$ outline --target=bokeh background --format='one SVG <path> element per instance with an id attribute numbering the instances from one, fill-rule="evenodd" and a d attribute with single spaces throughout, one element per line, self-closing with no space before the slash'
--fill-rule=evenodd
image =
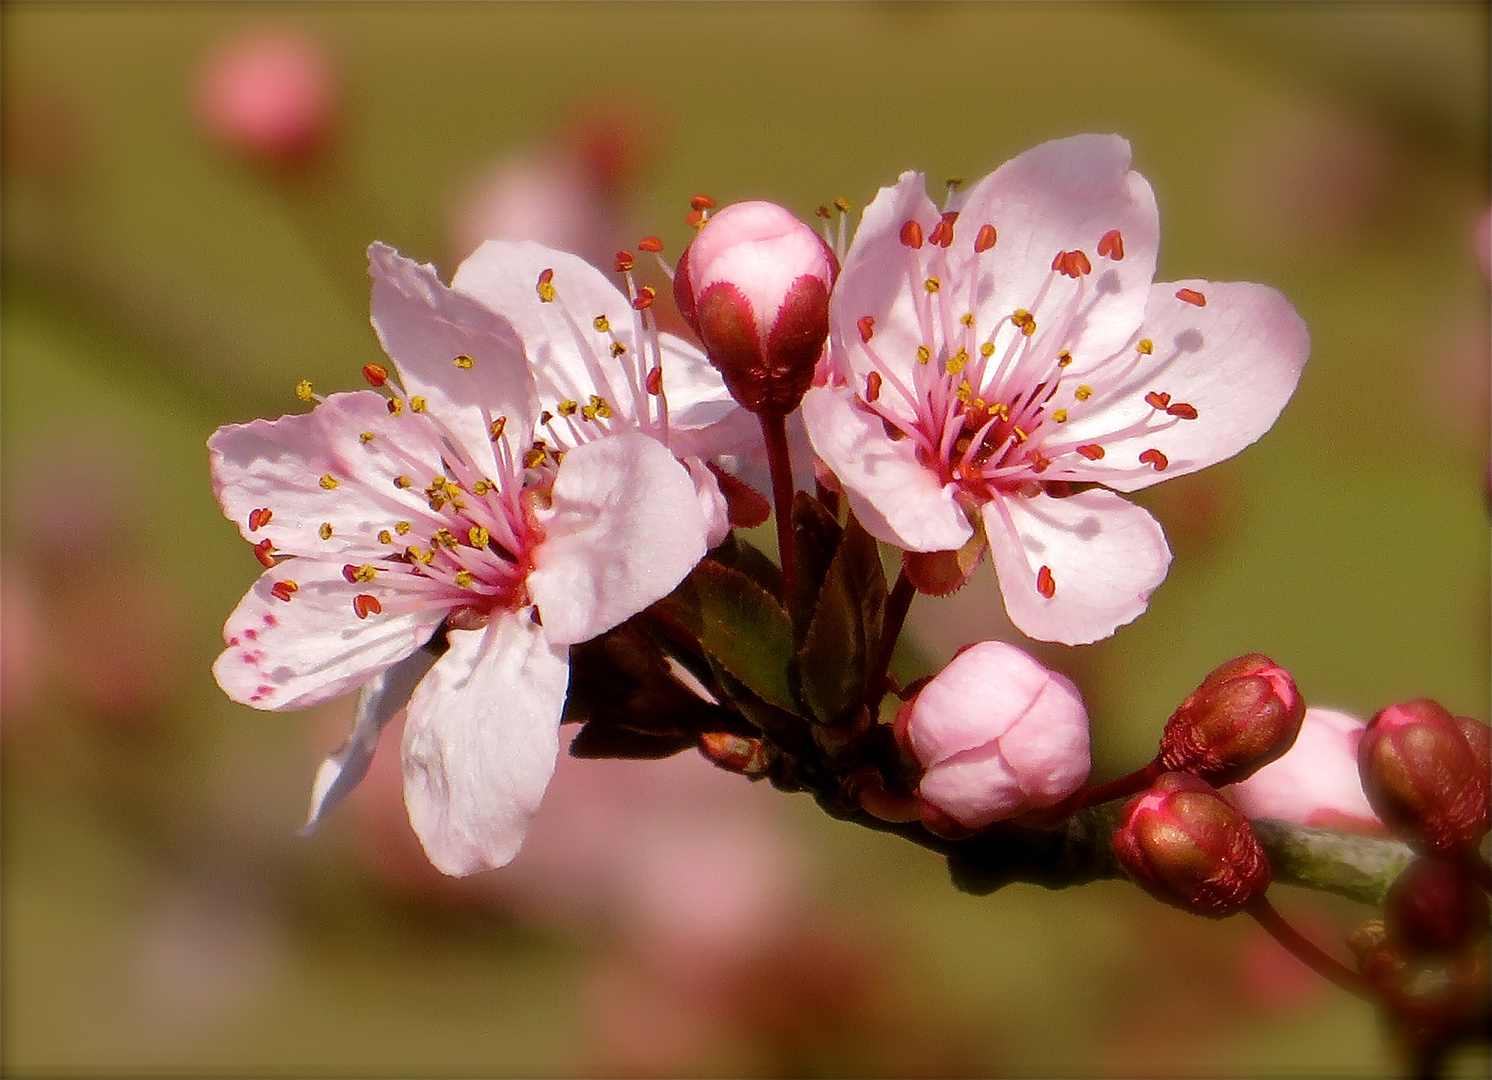
<path id="1" fill-rule="evenodd" d="M 209 676 L 222 621 L 260 568 L 210 496 L 203 442 L 217 425 L 300 409 L 291 387 L 350 388 L 379 350 L 368 324 L 364 246 L 379 238 L 448 272 L 482 236 L 527 234 L 602 257 L 650 232 L 680 251 L 690 196 L 777 199 L 805 216 L 839 195 L 860 206 L 905 168 L 975 177 L 1041 140 L 1091 130 L 1124 133 L 1157 193 L 1163 222 L 1160 276 L 1266 281 L 1291 297 L 1311 328 L 1315 350 L 1295 399 L 1270 435 L 1230 463 L 1146 493 L 1178 555 L 1147 616 L 1101 645 L 1040 653 L 1079 681 L 1091 706 L 1100 777 L 1143 763 L 1173 705 L 1221 659 L 1259 649 L 1290 667 L 1310 701 L 1363 714 L 1421 694 L 1486 720 L 1488 699 L 1488 4 L 1322 5 L 60 4 L 7 2 L 0 10 L 3 196 L 3 566 L 3 876 L 0 880 L 0 1070 L 7 1075 L 1391 1075 L 1396 1067 L 1368 1008 L 1316 979 L 1245 923 L 1189 919 L 1118 883 L 1061 894 L 1019 886 L 985 899 L 956 894 L 929 853 L 822 818 L 808 803 L 712 770 L 693 754 L 659 763 L 564 762 L 524 856 L 510 869 L 455 883 L 428 869 L 402 816 L 391 732 L 370 781 L 313 838 L 297 838 L 315 765 L 346 733 L 350 701 L 299 714 L 257 714 L 226 701 Z M 912 665 L 940 661 L 966 640 L 1009 633 L 988 571 L 949 602 L 917 601 Z M 232 80 L 265 69 L 287 87 L 290 128 L 232 127 Z M 1370 910 L 1283 889 L 1278 901 L 1330 948 Z M 1457 1071 L 1486 1075 L 1485 1048 L 1456 1059 Z"/>

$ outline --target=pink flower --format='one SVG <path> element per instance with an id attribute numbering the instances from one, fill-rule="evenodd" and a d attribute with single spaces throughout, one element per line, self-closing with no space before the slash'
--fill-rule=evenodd
<path id="1" fill-rule="evenodd" d="M 856 513 L 873 535 L 912 552 L 939 552 L 987 541 L 1012 622 L 1031 637 L 1078 645 L 1101 638 L 1142 613 L 1169 566 L 1170 553 L 1158 523 L 1118 495 L 1206 467 L 1241 450 L 1268 429 L 1293 391 L 1309 348 L 1305 326 L 1282 295 L 1258 284 L 1195 281 L 1152 284 L 1158 241 L 1158 213 L 1147 181 L 1129 169 L 1130 146 L 1117 136 L 1084 135 L 1040 145 L 976 183 L 955 208 L 941 214 L 925 194 L 921 174 L 906 173 L 867 207 L 831 302 L 831 357 L 845 385 L 810 389 L 802 408 L 816 451 L 841 479 Z"/>
<path id="2" fill-rule="evenodd" d="M 231 699 L 263 709 L 306 708 L 367 684 L 352 737 L 317 777 L 312 823 L 366 772 L 379 729 L 408 700 L 402 755 L 407 808 L 431 862 L 448 874 L 466 874 L 511 860 L 553 771 L 569 674 L 568 647 L 603 632 L 670 592 L 705 552 L 709 525 L 702 483 L 665 444 L 670 428 L 661 379 L 647 373 L 672 356 L 598 272 L 570 256 L 530 244 L 485 246 L 457 274 L 494 303 L 486 304 L 381 244 L 370 248 L 373 323 L 398 375 L 370 363 L 363 375 L 393 397 L 368 390 L 329 395 L 309 413 L 222 427 L 208 443 L 218 501 L 268 568 L 230 617 L 214 674 Z M 681 362 L 683 414 L 714 416 Z M 506 288 L 512 274 L 528 277 L 526 296 Z"/>
<path id="3" fill-rule="evenodd" d="M 968 829 L 980 829 L 995 821 L 1058 802 L 1082 786 L 1090 771 L 1088 720 L 1079 692 L 1067 678 L 1046 668 L 1014 645 L 988 640 L 966 648 L 899 710 L 897 725 L 919 762 L 927 769 L 919 788 L 924 820 L 932 824 L 942 814 Z"/>
<path id="4" fill-rule="evenodd" d="M 1358 774 L 1357 747 L 1366 726 L 1364 721 L 1343 712 L 1321 708 L 1308 708 L 1292 748 L 1286 754 L 1243 781 L 1224 788 L 1222 792 L 1250 818 L 1270 818 L 1308 826 L 1383 834 L 1385 830 L 1367 800 Z"/>
<path id="5" fill-rule="evenodd" d="M 279 164 L 299 159 L 319 149 L 328 134 L 335 107 L 335 78 L 329 61 L 317 44 L 292 32 L 270 31 L 233 39 L 209 58 L 200 74 L 196 91 L 197 112 L 209 133 L 228 149 Z"/>
<path id="6" fill-rule="evenodd" d="M 811 382 L 828 332 L 829 293 L 839 268 L 833 254 L 817 233 L 782 207 L 767 201 L 735 203 L 712 215 L 681 257 L 674 281 L 675 300 L 683 317 L 700 336 L 712 361 L 721 372 L 735 399 L 752 412 L 787 412 L 795 408 Z"/>

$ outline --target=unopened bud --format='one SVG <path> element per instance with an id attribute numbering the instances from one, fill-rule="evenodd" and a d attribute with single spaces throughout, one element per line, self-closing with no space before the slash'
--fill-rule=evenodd
<path id="1" fill-rule="evenodd" d="M 1090 769 L 1088 718 L 1078 689 L 1063 676 L 1048 669 L 1013 645 L 991 640 L 968 646 L 900 708 L 896 723 L 898 737 L 926 770 L 918 789 L 925 824 L 943 834 L 936 824 L 945 816 L 967 829 L 980 829 L 993 822 L 1059 802 L 1084 784 Z"/>
<path id="2" fill-rule="evenodd" d="M 1487 728 L 1472 720 L 1454 717 L 1442 706 L 1427 698 L 1385 708 L 1371 720 L 1358 747 L 1358 766 L 1366 796 L 1380 818 L 1413 847 L 1431 854 L 1452 854 L 1476 842 L 1487 831 L 1492 813 L 1492 780 L 1488 774 Z"/>
<path id="3" fill-rule="evenodd" d="M 1488 898 L 1466 865 L 1437 859 L 1417 858 L 1409 864 L 1390 887 L 1384 902 L 1384 924 L 1387 941 L 1399 951 L 1411 955 L 1447 955 L 1456 953 L 1478 941 L 1489 929 Z"/>
<path id="4" fill-rule="evenodd" d="M 1160 762 L 1168 770 L 1190 772 L 1218 786 L 1238 782 L 1286 753 L 1294 742 L 1305 714 L 1305 703 L 1288 673 L 1262 654 L 1248 654 L 1223 664 L 1208 675 L 1167 721 L 1161 740 Z"/>
<path id="5" fill-rule="evenodd" d="M 264 162 L 283 165 L 302 161 L 321 149 L 330 134 L 335 111 L 336 77 L 330 60 L 316 42 L 289 32 L 271 31 L 236 37 L 211 54 L 199 74 L 195 91 L 198 115 L 209 134 L 227 148 Z"/>
<path id="6" fill-rule="evenodd" d="M 1123 823 L 1113 836 L 1113 852 L 1123 868 L 1143 888 L 1158 899 L 1194 913 L 1218 919 L 1233 914 L 1263 894 L 1272 879 L 1266 856 L 1246 820 L 1206 782 L 1185 771 L 1164 773 L 1145 794 L 1132 801 L 1125 809 Z"/>
<path id="7" fill-rule="evenodd" d="M 750 412 L 786 413 L 795 408 L 810 385 L 828 332 L 828 299 L 839 266 L 832 252 L 813 229 L 776 204 L 758 201 L 733 204 L 711 215 L 680 258 L 674 281 L 675 300 L 681 314 L 700 337 L 711 363 L 718 369 L 734 399 Z"/>
<path id="8" fill-rule="evenodd" d="M 700 735 L 699 748 L 702 754 L 716 765 L 727 770 L 751 777 L 763 775 L 768 767 L 768 757 L 762 740 L 721 732 L 711 732 Z"/>

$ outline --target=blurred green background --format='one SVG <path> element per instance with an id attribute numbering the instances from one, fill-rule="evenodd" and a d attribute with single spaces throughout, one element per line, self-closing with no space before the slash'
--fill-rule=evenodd
<path id="1" fill-rule="evenodd" d="M 449 273 L 478 229 L 480 192 L 528 175 L 540 201 L 574 181 L 584 197 L 567 220 L 603 252 L 656 232 L 677 253 L 690 195 L 776 199 L 803 215 L 841 195 L 859 206 L 904 169 L 976 177 L 1039 141 L 1088 130 L 1125 134 L 1162 207 L 1160 276 L 1258 280 L 1283 290 L 1309 323 L 1315 347 L 1297 396 L 1269 436 L 1227 465 L 1153 489 L 1143 499 L 1165 523 L 1178 559 L 1146 616 L 1097 647 L 1040 652 L 1079 680 L 1094 716 L 1096 773 L 1113 776 L 1150 758 L 1161 722 L 1204 672 L 1228 656 L 1260 649 L 1290 668 L 1310 701 L 1367 715 L 1393 701 L 1425 695 L 1485 721 L 1489 706 L 1488 281 L 1474 254 L 1473 228 L 1489 205 L 1489 7 L 1486 3 L 1333 5 L 47 4 L 0 6 L 3 163 L 3 519 L 3 877 L 0 881 L 0 1069 L 7 1075 L 1393 1075 L 1370 1009 L 1316 980 L 1245 924 L 1188 919 L 1117 883 L 1059 895 L 1024 886 L 985 899 L 957 895 L 930 854 L 822 818 L 807 804 L 680 761 L 658 764 L 565 763 L 566 798 L 585 806 L 605 776 L 611 832 L 588 848 L 557 828 L 545 862 L 452 883 L 423 866 L 398 807 L 391 734 L 367 788 L 312 839 L 296 838 L 314 766 L 344 735 L 348 702 L 301 714 L 257 714 L 226 701 L 209 675 L 222 621 L 260 569 L 209 492 L 204 441 L 217 425 L 296 410 L 295 381 L 342 390 L 380 353 L 368 325 L 364 246 L 379 238 Z M 247 160 L 205 132 L 193 99 L 215 52 L 266 28 L 301 35 L 325 52 L 338 102 L 323 152 L 291 168 Z M 913 608 L 927 659 L 1006 629 L 988 571 L 952 600 Z M 729 946 L 677 934 L 611 885 L 681 850 L 683 909 L 703 924 L 747 927 Z M 1278 901 L 1330 948 L 1371 911 L 1284 890 Z M 627 816 L 655 777 L 687 794 L 633 829 Z M 640 895 L 675 880 L 663 869 L 641 875 Z M 1458 1070 L 1486 1075 L 1485 1050 L 1458 1059 Z M 720 914 L 762 892 L 753 920 Z"/>

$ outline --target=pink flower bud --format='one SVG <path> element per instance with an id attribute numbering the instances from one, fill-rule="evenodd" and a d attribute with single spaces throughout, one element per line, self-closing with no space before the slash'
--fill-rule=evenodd
<path id="1" fill-rule="evenodd" d="M 1193 913 L 1219 918 L 1235 913 L 1263 894 L 1272 879 L 1266 856 L 1245 819 L 1206 782 L 1184 771 L 1163 774 L 1146 793 L 1127 805 L 1122 825 L 1113 836 L 1113 850 L 1120 864 L 1141 887 L 1158 899 Z"/>
<path id="2" fill-rule="evenodd" d="M 1488 728 L 1466 718 L 1456 718 L 1434 700 L 1420 699 L 1383 709 L 1369 724 L 1359 745 L 1358 764 L 1365 794 L 1381 819 L 1413 846 L 1428 853 L 1451 854 L 1475 842 L 1487 831 L 1492 813 L 1492 780 L 1488 774 Z"/>
<path id="3" fill-rule="evenodd" d="M 829 292 L 838 273 L 837 259 L 814 230 L 774 203 L 754 201 L 729 205 L 709 218 L 681 257 L 674 282 L 675 299 L 682 316 L 699 335 L 709 357 L 738 403 L 752 412 L 786 413 L 795 408 L 810 385 L 827 334 Z"/>
<path id="4" fill-rule="evenodd" d="M 1385 830 L 1363 792 L 1357 766 L 1357 749 L 1367 723 L 1346 713 L 1320 708 L 1308 708 L 1293 747 L 1282 757 L 1222 792 L 1250 818 L 1269 818 L 1314 827 L 1382 834 Z"/>
<path id="5" fill-rule="evenodd" d="M 1078 690 L 1066 677 L 1049 670 L 1014 645 L 992 640 L 968 646 L 901 708 L 896 722 L 903 739 L 926 770 L 919 788 L 924 822 L 932 828 L 944 815 L 965 828 L 980 829 L 995 821 L 1061 801 L 1084 783 L 1090 770 L 1088 719 Z"/>
<path id="6" fill-rule="evenodd" d="M 334 113 L 335 81 L 330 62 L 316 43 L 291 32 L 271 31 L 234 38 L 208 58 L 199 74 L 195 93 L 197 113 L 208 132 L 226 148 L 274 164 L 286 164 L 308 157 L 325 143 Z"/>
<path id="7" fill-rule="evenodd" d="M 1389 943 L 1400 952 L 1410 955 L 1438 955 L 1453 954 L 1477 942 L 1488 929 L 1489 913 L 1487 896 L 1464 864 L 1421 858 L 1411 862 L 1390 887 L 1384 903 L 1384 928 Z"/>
<path id="8" fill-rule="evenodd" d="M 1161 764 L 1168 770 L 1190 772 L 1220 786 L 1240 780 L 1280 757 L 1293 745 L 1305 713 L 1305 705 L 1289 673 L 1261 654 L 1248 654 L 1223 664 L 1209 674 L 1168 720 L 1161 739 Z"/>

